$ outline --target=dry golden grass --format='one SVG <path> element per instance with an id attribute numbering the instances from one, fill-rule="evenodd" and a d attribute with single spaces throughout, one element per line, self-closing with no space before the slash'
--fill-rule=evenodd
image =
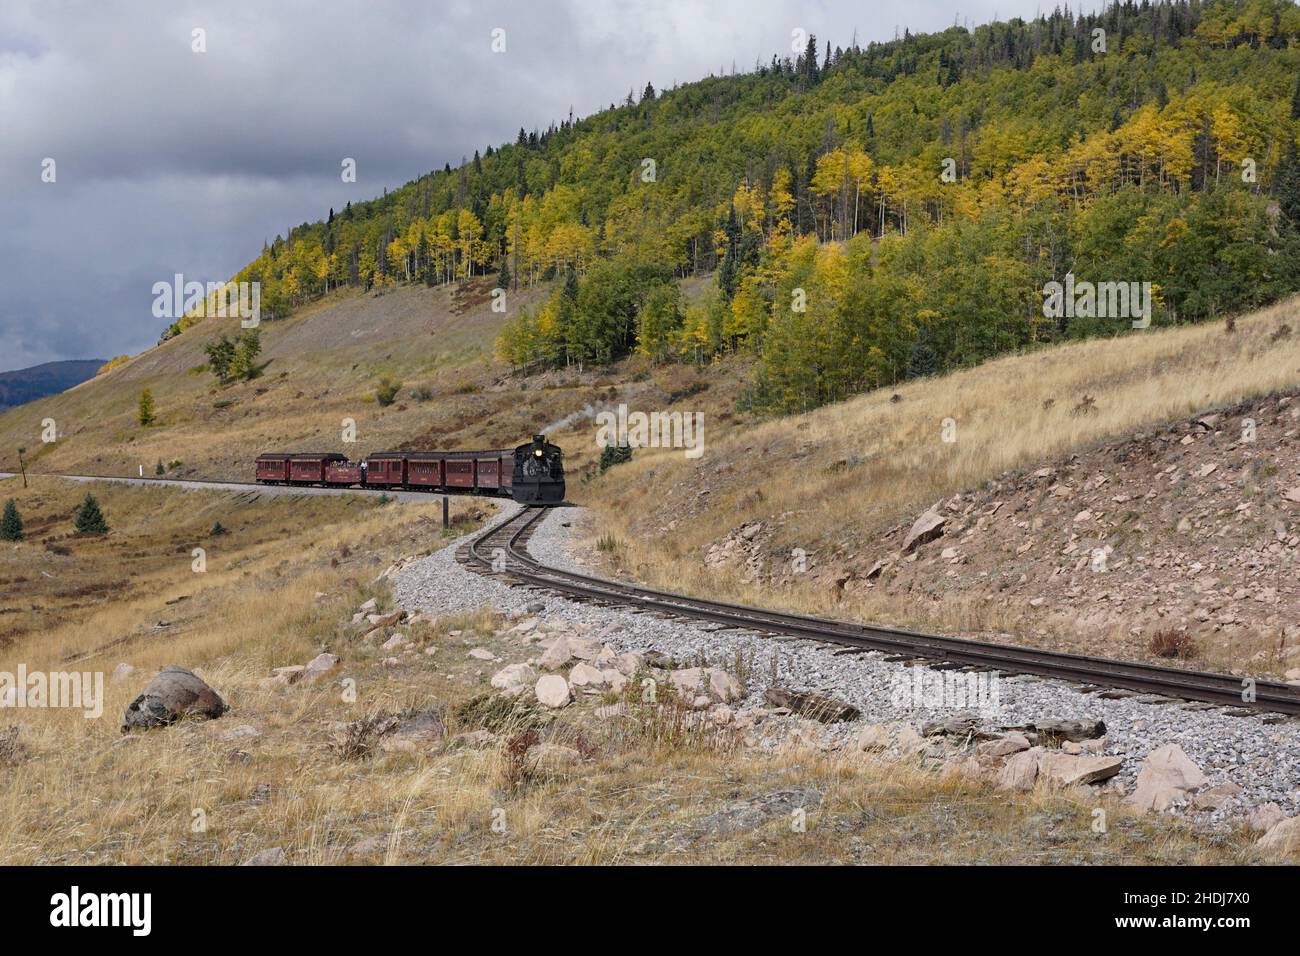
<path id="1" fill-rule="evenodd" d="M 615 564 L 645 581 L 756 603 L 779 603 L 792 609 L 858 618 L 971 632 L 1013 630 L 1020 619 L 977 599 L 924 603 L 879 592 L 833 601 L 824 587 L 795 584 L 776 595 L 769 587 L 747 585 L 733 569 L 710 575 L 700 564 L 706 548 L 749 521 L 777 525 L 775 546 L 806 549 L 813 561 L 882 555 L 878 537 L 932 504 L 1012 470 L 1023 469 L 1161 423 L 1300 384 L 1300 334 L 1278 334 L 1283 325 L 1300 330 L 1300 300 L 1294 299 L 1237 320 L 1235 333 L 1226 333 L 1224 322 L 1127 334 L 1110 340 L 1081 342 L 993 361 L 973 369 L 871 393 L 810 413 L 745 427 L 706 425 L 706 452 L 694 462 L 677 450 L 638 450 L 633 461 L 584 486 L 571 482 L 570 497 L 594 509 L 590 538 L 612 535 L 623 543 Z M 955 442 L 942 440 L 946 419 L 955 429 Z"/>
<path id="2" fill-rule="evenodd" d="M 1044 792 L 1013 801 L 968 781 L 939 775 L 917 763 L 883 764 L 871 757 L 800 749 L 758 753 L 704 736 L 655 732 L 591 716 L 597 700 L 575 706 L 541 728 L 543 741 L 577 748 L 581 762 L 510 775 L 505 744 L 525 726 L 518 712 L 490 725 L 498 734 L 489 747 L 455 746 L 346 759 L 332 746 L 341 725 L 364 717 L 439 708 L 452 735 L 485 725 L 466 704 L 482 695 L 491 670 L 466 657 L 468 647 L 487 647 L 504 660 L 533 652 L 501 632 L 501 620 L 489 609 L 407 629 L 421 651 L 396 668 L 380 664 L 386 652 L 359 640 L 346 622 L 367 595 L 389 607 L 387 591 L 370 583 L 394 556 L 430 550 L 442 540 L 429 521 L 432 506 L 305 498 L 238 503 L 226 494 L 96 485 L 113 533 L 105 540 L 66 540 L 84 581 L 121 582 L 129 565 L 146 584 L 21 636 L 0 654 L 0 668 L 109 670 L 122 659 L 139 668 L 125 683 L 106 683 L 105 716 L 92 721 L 71 710 L 13 710 L 0 714 L 0 732 L 17 725 L 20 754 L 7 766 L 0 801 L 0 863 L 232 864 L 276 846 L 294 863 L 953 863 L 957 862 L 1234 863 L 1253 859 L 1245 840 L 1137 818 L 1109 802 L 1109 833 L 1092 832 L 1095 796 Z M 122 738 L 118 717 L 154 669 L 171 662 L 193 667 L 224 696 L 233 709 L 219 721 L 183 724 Z M 800 833 L 787 813 L 733 834 L 708 835 L 700 823 L 740 801 L 786 788 L 810 788 L 822 795 Z M 270 667 L 305 661 L 324 644 L 342 655 L 358 689 L 354 702 L 329 683 L 315 687 L 266 685 Z M 196 576 L 173 543 L 208 523 L 213 508 L 230 529 L 229 543 L 210 551 L 208 573 Z M 34 525 L 66 512 L 85 487 L 41 479 L 21 500 Z M 174 632 L 94 650 L 156 618 L 159 609 L 181 607 Z M 32 564 L 41 535 L 4 557 L 12 569 Z M 39 598 L 55 607 L 76 602 L 50 589 Z M 91 654 L 69 665 L 64 658 L 77 650 Z M 257 736 L 230 734 L 249 725 Z M 188 593 L 180 606 L 164 601 Z"/>

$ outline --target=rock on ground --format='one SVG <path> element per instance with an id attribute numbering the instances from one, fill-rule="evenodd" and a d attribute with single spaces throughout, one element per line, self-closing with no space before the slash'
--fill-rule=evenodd
<path id="1" fill-rule="evenodd" d="M 164 668 L 127 707 L 121 731 L 125 733 L 137 729 L 147 729 L 169 725 L 184 717 L 207 719 L 219 718 L 228 710 L 228 706 L 214 690 L 192 672 L 184 668 L 173 665 Z"/>

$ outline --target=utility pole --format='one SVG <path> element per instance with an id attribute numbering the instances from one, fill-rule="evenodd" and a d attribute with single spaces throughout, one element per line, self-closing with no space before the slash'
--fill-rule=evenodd
<path id="1" fill-rule="evenodd" d="M 25 471 L 25 465 L 23 459 L 23 455 L 26 450 L 26 446 L 20 446 L 18 449 L 18 455 L 24 490 L 28 487 Z"/>

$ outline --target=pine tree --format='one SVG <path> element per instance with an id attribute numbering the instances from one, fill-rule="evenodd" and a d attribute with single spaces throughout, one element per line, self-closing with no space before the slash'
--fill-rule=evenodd
<path id="1" fill-rule="evenodd" d="M 23 537 L 23 528 L 22 521 L 14 500 L 10 499 L 4 505 L 3 514 L 0 518 L 0 541 L 21 541 Z"/>
<path id="2" fill-rule="evenodd" d="M 142 427 L 147 427 L 153 424 L 156 420 L 154 405 L 154 401 L 150 390 L 146 388 L 140 394 L 138 405 L 138 421 Z"/>
<path id="3" fill-rule="evenodd" d="M 1276 193 L 1281 214 L 1294 226 L 1300 230 L 1300 155 L 1293 141 L 1288 144 L 1277 173 Z"/>
<path id="4" fill-rule="evenodd" d="M 95 535 L 107 533 L 109 529 L 97 501 L 89 492 L 75 514 L 75 529 L 79 535 Z"/>

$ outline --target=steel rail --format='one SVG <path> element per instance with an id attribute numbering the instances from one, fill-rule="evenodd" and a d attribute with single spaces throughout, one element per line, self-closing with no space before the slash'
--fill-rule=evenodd
<path id="1" fill-rule="evenodd" d="M 471 540 L 468 556 L 491 569 L 494 563 L 479 550 L 494 538 L 507 537 L 503 551 L 515 564 L 504 569 L 505 574 L 529 584 L 587 600 L 634 606 L 776 635 L 795 637 L 900 655 L 912 659 L 951 663 L 1004 672 L 1029 674 L 1074 682 L 1265 712 L 1300 714 L 1300 688 L 1281 682 L 1126 661 L 917 632 L 875 624 L 863 624 L 723 602 L 611 580 L 542 564 L 523 547 L 520 540 L 530 534 L 547 509 L 529 507 Z"/>

